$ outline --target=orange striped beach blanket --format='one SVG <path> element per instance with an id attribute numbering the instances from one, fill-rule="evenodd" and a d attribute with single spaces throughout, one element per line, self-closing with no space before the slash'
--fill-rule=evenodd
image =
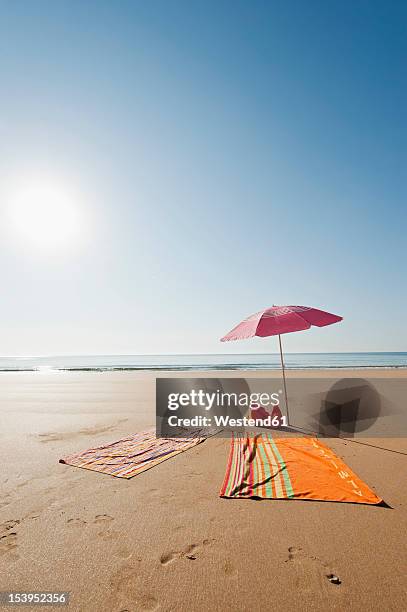
<path id="1" fill-rule="evenodd" d="M 220 497 L 239 498 L 300 499 L 360 503 L 367 504 L 378 504 L 382 501 L 331 449 L 315 438 L 287 438 L 273 439 L 271 434 L 262 433 L 254 435 L 232 435 L 229 457 L 224 481 L 220 491 Z"/>
<path id="2" fill-rule="evenodd" d="M 203 442 L 206 438 L 201 435 L 201 430 L 197 430 L 192 437 L 184 438 L 157 438 L 153 427 L 152 429 L 132 435 L 114 442 L 73 454 L 59 460 L 60 463 L 104 473 L 117 477 L 128 479 L 162 462 Z"/>

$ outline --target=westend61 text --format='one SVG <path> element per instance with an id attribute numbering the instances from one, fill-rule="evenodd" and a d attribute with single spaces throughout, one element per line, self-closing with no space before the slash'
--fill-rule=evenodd
<path id="1" fill-rule="evenodd" d="M 288 424 L 286 416 L 269 416 L 265 418 L 249 418 L 251 417 L 234 418 L 227 416 L 220 416 L 208 417 L 199 415 L 191 418 L 179 418 L 175 415 L 168 417 L 168 425 L 171 427 L 210 427 L 214 424 L 218 427 L 230 428 L 243 427 L 276 427 L 286 427 Z"/>

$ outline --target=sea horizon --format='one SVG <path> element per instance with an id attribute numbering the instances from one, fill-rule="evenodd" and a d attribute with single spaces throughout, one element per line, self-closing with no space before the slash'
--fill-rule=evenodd
<path id="1" fill-rule="evenodd" d="M 93 371 L 160 370 L 195 370 L 199 369 L 212 370 L 255 370 L 266 369 L 275 370 L 281 367 L 280 357 L 279 353 L 237 353 L 233 354 L 211 353 L 190 353 L 186 354 L 136 354 L 120 355 L 116 354 L 96 355 L 52 355 L 30 356 L 0 356 L 0 372 L 41 371 Z M 300 369 L 387 368 L 407 368 L 407 352 L 344 352 L 284 353 L 284 361 L 286 369 Z"/>

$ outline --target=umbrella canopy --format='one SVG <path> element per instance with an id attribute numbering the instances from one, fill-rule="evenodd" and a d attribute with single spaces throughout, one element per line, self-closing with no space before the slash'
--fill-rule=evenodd
<path id="1" fill-rule="evenodd" d="M 312 326 L 323 327 L 341 321 L 343 317 L 314 308 L 306 306 L 295 306 L 291 305 L 283 306 L 273 306 L 251 315 L 242 321 L 220 340 L 227 341 L 245 339 L 256 336 L 263 337 L 278 335 L 281 362 L 282 368 L 287 416 L 289 422 L 288 400 L 285 373 L 281 336 L 282 334 L 309 329 Z"/>
<path id="2" fill-rule="evenodd" d="M 309 329 L 312 325 L 321 327 L 341 321 L 342 317 L 314 308 L 306 306 L 275 306 L 263 310 L 251 315 L 242 321 L 220 340 L 227 341 L 244 339 L 255 336 L 264 337 Z"/>

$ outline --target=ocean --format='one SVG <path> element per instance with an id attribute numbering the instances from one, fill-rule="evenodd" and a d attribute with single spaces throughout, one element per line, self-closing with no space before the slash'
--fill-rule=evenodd
<path id="1" fill-rule="evenodd" d="M 217 354 L 163 355 L 81 355 L 59 356 L 26 356 L 0 357 L 0 371 L 89 371 L 130 370 L 202 370 L 280 369 L 280 354 Z M 357 352 L 353 353 L 288 353 L 284 355 L 286 369 L 347 368 L 407 368 L 407 352 Z"/>

